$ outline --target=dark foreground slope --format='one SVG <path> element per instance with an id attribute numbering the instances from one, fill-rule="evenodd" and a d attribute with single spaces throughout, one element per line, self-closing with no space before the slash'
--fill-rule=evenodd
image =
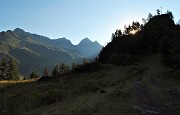
<path id="1" fill-rule="evenodd" d="M 139 63 L 135 65 L 126 66 L 100 65 L 98 70 L 93 72 L 76 73 L 72 73 L 64 75 L 60 77 L 53 78 L 52 80 L 45 82 L 40 82 L 36 81 L 23 83 L 11 83 L 0 82 L 0 115 L 13 114 L 27 114 L 31 115 L 35 114 L 70 115 L 96 115 L 100 114 L 109 115 L 111 114 L 116 115 L 124 115 L 141 114 L 150 115 L 154 114 L 161 115 L 180 115 L 180 88 L 179 79 L 172 79 L 173 71 L 169 68 L 163 66 L 161 59 L 162 58 L 160 54 L 156 54 L 141 59 Z"/>

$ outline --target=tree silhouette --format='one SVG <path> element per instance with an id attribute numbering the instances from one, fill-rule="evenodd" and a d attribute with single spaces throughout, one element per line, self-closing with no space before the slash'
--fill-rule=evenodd
<path id="1" fill-rule="evenodd" d="M 130 32 L 135 31 L 136 32 L 140 30 L 141 26 L 139 22 L 136 21 L 136 22 L 133 21 L 131 26 L 130 23 L 128 27 L 127 28 L 125 24 L 124 28 L 125 30 L 124 31 L 124 35 L 128 35 L 133 33 Z M 120 36 L 119 35 L 119 37 L 120 37 Z"/>
<path id="2" fill-rule="evenodd" d="M 36 72 L 32 72 L 29 77 L 30 79 L 39 78 L 39 76 Z"/>
<path id="3" fill-rule="evenodd" d="M 76 62 L 73 62 L 72 65 L 72 70 L 76 69 L 78 66 L 79 65 L 74 63 Z"/>
<path id="4" fill-rule="evenodd" d="M 113 32 L 112 34 L 111 40 L 112 42 L 115 38 L 115 34 Z"/>
<path id="5" fill-rule="evenodd" d="M 174 15 L 173 17 L 172 11 L 171 13 L 168 9 L 166 13 L 167 14 L 168 14 L 171 19 L 174 20 Z"/>
<path id="6" fill-rule="evenodd" d="M 58 76 L 59 72 L 59 66 L 57 65 L 53 68 L 52 72 L 52 76 Z"/>
<path id="7" fill-rule="evenodd" d="M 147 18 L 148 22 L 152 17 L 153 19 L 153 16 L 150 12 L 148 15 L 148 20 Z"/>
<path id="8" fill-rule="evenodd" d="M 122 36 L 122 32 L 119 28 L 119 31 L 117 28 L 115 33 L 112 33 L 112 36 L 111 41 L 115 40 L 115 38 L 120 38 L 118 37 Z"/>
<path id="9" fill-rule="evenodd" d="M 147 22 L 145 18 L 142 18 L 142 21 L 144 25 L 147 23 Z"/>
<path id="10" fill-rule="evenodd" d="M 60 66 L 59 71 L 60 74 L 67 73 L 69 71 L 69 67 L 65 64 L 63 62 Z"/>
<path id="11" fill-rule="evenodd" d="M 18 80 L 19 79 L 18 74 L 19 73 L 18 70 L 17 66 L 15 61 L 11 59 L 8 63 L 7 61 L 5 58 L 1 60 L 0 67 L 0 76 L 4 78 L 4 79 L 11 80 Z"/>
<path id="12" fill-rule="evenodd" d="M 159 14 L 160 16 L 160 10 L 158 9 L 156 11 L 158 16 Z"/>
<path id="13" fill-rule="evenodd" d="M 8 64 L 9 66 L 9 79 L 19 80 L 17 79 L 19 79 L 18 74 L 18 72 L 19 74 L 18 69 L 16 65 L 16 62 L 12 59 L 11 59 Z"/>
<path id="14" fill-rule="evenodd" d="M 6 59 L 4 58 L 1 60 L 0 71 L 1 69 L 0 74 L 4 79 L 9 79 L 8 76 L 9 72 L 7 71 L 9 71 L 9 67 Z"/>
<path id="15" fill-rule="evenodd" d="M 49 76 L 49 72 L 47 67 L 45 67 L 43 71 L 43 76 L 47 77 L 46 76 L 48 77 Z"/>

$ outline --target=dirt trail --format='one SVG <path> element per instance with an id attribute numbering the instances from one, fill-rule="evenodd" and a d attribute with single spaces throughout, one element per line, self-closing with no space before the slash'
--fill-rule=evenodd
<path id="1" fill-rule="evenodd" d="M 147 113 L 152 114 L 158 114 L 162 113 L 161 107 L 159 103 L 159 101 L 156 95 L 151 92 L 150 88 L 146 86 L 146 85 L 143 81 L 143 77 L 145 76 L 141 76 L 139 79 L 134 82 L 135 86 L 135 95 L 137 99 L 138 103 L 137 105 L 134 105 L 134 109 L 141 112 L 143 114 Z"/>
<path id="2" fill-rule="evenodd" d="M 163 104 L 162 106 L 162 101 L 158 95 L 156 95 L 148 84 L 153 85 L 157 87 L 161 87 L 156 80 L 157 75 L 159 75 L 159 73 L 161 70 L 162 64 L 161 66 L 160 57 L 158 54 L 151 57 L 147 57 L 150 59 L 145 59 L 146 61 L 141 63 L 139 66 L 141 67 L 146 66 L 146 68 L 140 75 L 139 74 L 137 79 L 134 83 L 135 87 L 135 97 L 137 101 L 138 102 L 134 105 L 133 106 L 134 110 L 142 114 L 151 115 L 173 115 L 178 114 L 180 113 L 176 110 L 171 111 L 167 109 Z M 163 87 L 162 90 L 166 90 L 167 89 Z M 178 95 L 180 96 L 179 93 Z M 176 99 L 178 99 L 177 97 Z"/>

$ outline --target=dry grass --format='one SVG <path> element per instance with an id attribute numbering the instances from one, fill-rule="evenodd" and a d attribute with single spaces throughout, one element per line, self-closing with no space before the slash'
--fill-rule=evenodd
<path id="1" fill-rule="evenodd" d="M 92 72 L 76 73 L 67 74 L 60 77 L 56 77 L 49 81 L 45 82 L 38 82 L 37 79 L 20 81 L 0 81 L 0 115 L 12 114 L 25 115 L 23 114 L 34 115 L 50 115 L 48 114 L 57 115 L 90 115 L 109 114 L 120 115 L 118 114 L 126 115 L 139 114 L 132 106 L 138 103 L 134 95 L 135 92 L 134 87 L 135 89 L 134 83 L 140 76 L 144 76 L 143 80 L 142 80 L 147 87 L 151 88 L 152 92 L 164 91 L 164 84 L 159 81 L 160 80 L 162 81 L 163 75 L 164 77 L 163 70 L 158 70 L 156 63 L 161 63 L 156 60 L 152 60 L 158 58 L 158 55 L 144 59 L 141 63 L 135 65 L 129 66 L 121 67 L 110 65 L 100 65 L 103 66 L 100 70 Z M 173 89 L 173 87 L 180 87 L 174 80 L 170 81 L 167 76 L 163 81 L 165 83 L 171 83 L 170 89 Z M 155 79 L 160 86 L 152 84 L 152 82 L 150 79 L 153 75 Z M 175 103 L 170 97 L 168 103 Z M 170 105 L 174 108 L 180 107 L 178 105 Z M 162 96 L 164 92 L 160 92 L 159 96 Z M 168 98 L 161 98 L 162 103 L 163 101 Z M 177 85 L 173 85 L 174 82 Z M 158 91 L 156 87 L 159 87 Z"/>
<path id="2" fill-rule="evenodd" d="M 21 83 L 19 84 L 23 83 L 27 83 L 39 80 L 37 79 L 32 79 L 28 80 L 10 80 L 12 81 L 4 80 L 0 81 L 0 85 L 6 85 L 9 84 L 7 85 L 13 84 L 17 84 Z"/>

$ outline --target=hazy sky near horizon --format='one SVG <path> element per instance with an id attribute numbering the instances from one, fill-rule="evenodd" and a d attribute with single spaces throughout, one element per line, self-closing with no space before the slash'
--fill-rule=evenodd
<path id="1" fill-rule="evenodd" d="M 83 38 L 87 37 L 93 41 L 97 40 L 100 44 L 104 45 L 111 40 L 111 36 L 113 32 L 117 29 L 123 29 L 125 24 L 128 25 L 134 21 L 138 21 L 142 24 L 142 18 L 147 18 L 148 14 L 151 13 L 154 15 L 156 14 L 156 9 L 161 9 L 162 6 L 162 12 L 164 13 L 168 10 L 172 11 L 174 15 L 174 20 L 177 22 L 180 18 L 180 0 L 0 0 L 0 31 L 13 30 L 16 28 L 20 28 L 26 31 L 37 34 L 46 36 L 52 39 L 55 39 L 64 37 L 72 41 L 73 45 L 79 43 Z"/>

